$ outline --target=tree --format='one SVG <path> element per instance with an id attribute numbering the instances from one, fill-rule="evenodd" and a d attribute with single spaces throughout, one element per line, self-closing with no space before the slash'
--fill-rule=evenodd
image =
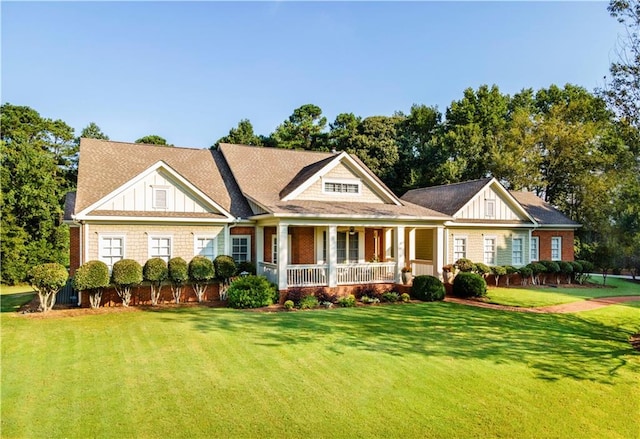
<path id="1" fill-rule="evenodd" d="M 603 278 L 603 286 L 606 285 L 606 279 L 609 272 L 615 265 L 616 252 L 614 248 L 610 244 L 606 243 L 600 243 L 596 248 L 594 254 L 594 259 L 593 263 L 595 267 L 601 271 Z"/>
<path id="2" fill-rule="evenodd" d="M 198 302 L 202 302 L 208 286 L 208 282 L 215 277 L 215 271 L 213 263 L 211 260 L 203 256 L 195 256 L 189 263 L 189 278 L 192 284 L 192 288 L 198 298 Z"/>
<path id="3" fill-rule="evenodd" d="M 168 276 L 171 282 L 171 288 L 175 303 L 179 303 L 183 287 L 189 278 L 188 271 L 188 265 L 185 260 L 179 257 L 176 257 L 169 260 L 168 267 Z"/>
<path id="4" fill-rule="evenodd" d="M 262 146 L 263 142 L 262 138 L 254 133 L 254 129 L 251 123 L 248 119 L 243 119 L 238 123 L 237 128 L 230 128 L 229 134 L 219 139 L 209 149 L 217 149 L 220 143 L 226 143 L 247 145 Z"/>
<path id="5" fill-rule="evenodd" d="M 279 125 L 271 136 L 273 143 L 278 147 L 288 149 L 297 149 L 323 151 L 328 151 L 328 140 L 327 136 L 324 132 L 327 122 L 327 118 L 322 116 L 322 110 L 318 106 L 311 104 L 306 104 L 294 110 L 291 116 L 280 125 Z"/>
<path id="6" fill-rule="evenodd" d="M 47 312 L 53 308 L 56 300 L 56 295 L 61 288 L 65 285 L 68 278 L 68 273 L 65 267 L 57 263 L 45 263 L 47 264 L 36 265 L 29 271 L 28 276 L 29 284 L 37 291 L 40 301 L 40 311 Z"/>
<path id="7" fill-rule="evenodd" d="M 161 294 L 162 284 L 168 276 L 168 270 L 167 263 L 161 258 L 154 258 L 147 260 L 143 268 L 143 276 L 144 280 L 148 281 L 150 285 L 151 299 L 152 305 L 157 305 Z"/>
<path id="8" fill-rule="evenodd" d="M 88 261 L 76 270 L 73 280 L 75 289 L 79 291 L 87 291 L 89 296 L 90 304 L 92 308 L 97 308 L 100 306 L 103 289 L 109 286 L 110 280 L 108 267 L 103 261 Z"/>
<path id="9" fill-rule="evenodd" d="M 131 292 L 132 288 L 138 286 L 143 280 L 142 266 L 137 261 L 130 259 L 123 259 L 114 263 L 112 270 L 112 274 L 111 278 L 112 282 L 115 286 L 117 294 L 121 299 L 124 307 L 128 307 L 131 299 Z"/>
<path id="10" fill-rule="evenodd" d="M 78 139 L 83 138 L 97 139 L 104 140 L 109 140 L 109 136 L 103 133 L 99 126 L 95 122 L 90 122 L 90 124 L 83 129 Z"/>
<path id="11" fill-rule="evenodd" d="M 157 135 L 147 135 L 136 140 L 135 143 L 146 144 L 158 145 L 163 146 L 174 146 L 169 144 L 168 144 L 166 140 L 162 137 Z"/>
<path id="12" fill-rule="evenodd" d="M 220 281 L 219 285 L 219 289 L 220 299 L 222 300 L 226 299 L 226 294 L 228 289 L 229 283 L 229 279 L 234 276 L 237 270 L 236 264 L 234 260 L 231 256 L 225 255 L 220 255 L 215 258 L 213 262 L 216 276 Z"/>

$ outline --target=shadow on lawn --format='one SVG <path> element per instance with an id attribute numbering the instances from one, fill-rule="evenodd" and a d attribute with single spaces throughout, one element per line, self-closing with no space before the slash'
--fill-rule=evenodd
<path id="1" fill-rule="evenodd" d="M 445 303 L 415 305 L 381 306 L 365 308 L 323 311 L 266 314 L 223 310 L 219 313 L 206 308 L 190 308 L 155 311 L 161 313 L 179 313 L 179 316 L 164 317 L 170 321 L 189 319 L 199 331 L 226 331 L 233 334 L 252 334 L 247 343 L 254 343 L 257 347 L 299 344 L 314 344 L 314 350 L 323 347 L 336 354 L 343 354 L 352 348 L 391 355 L 417 355 L 447 357 L 464 360 L 481 359 L 501 364 L 513 362 L 524 363 L 536 370 L 539 378 L 547 380 L 566 378 L 612 383 L 619 370 L 626 367 L 639 369 L 637 362 L 627 363 L 629 356 L 640 355 L 632 350 L 628 340 L 631 332 L 574 315 L 530 314 L 480 309 Z"/>
<path id="2" fill-rule="evenodd" d="M 20 293 L 6 294 L 0 295 L 0 312 L 4 313 L 9 312 L 15 312 L 19 310 L 21 306 L 29 302 L 34 299 L 35 293 L 33 292 L 22 292 Z"/>

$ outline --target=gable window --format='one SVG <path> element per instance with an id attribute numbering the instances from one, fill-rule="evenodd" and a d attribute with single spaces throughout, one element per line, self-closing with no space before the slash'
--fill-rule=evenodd
<path id="1" fill-rule="evenodd" d="M 539 259 L 539 237 L 531 237 L 530 248 L 530 261 L 538 261 Z"/>
<path id="2" fill-rule="evenodd" d="M 195 236 L 195 245 L 194 254 L 206 257 L 213 261 L 217 255 L 217 238 L 213 237 L 201 237 Z"/>
<path id="3" fill-rule="evenodd" d="M 168 187 L 153 187 L 153 208 L 158 209 L 168 209 Z"/>
<path id="4" fill-rule="evenodd" d="M 325 180 L 323 186 L 323 192 L 328 193 L 350 194 L 354 194 L 356 195 L 360 193 L 360 182 L 356 180 L 335 181 L 329 180 Z"/>
<path id="5" fill-rule="evenodd" d="M 171 258 L 171 248 L 172 238 L 167 236 L 151 236 L 149 239 L 149 258 L 160 258 L 168 262 Z"/>
<path id="6" fill-rule="evenodd" d="M 495 200 L 493 199 L 485 199 L 485 217 L 490 218 L 494 218 L 495 216 Z"/>
<path id="7" fill-rule="evenodd" d="M 484 263 L 488 265 L 492 266 L 496 264 L 496 237 L 484 237 Z"/>
<path id="8" fill-rule="evenodd" d="M 100 236 L 99 241 L 99 260 L 105 263 L 111 271 L 114 263 L 124 258 L 124 236 Z"/>
<path id="9" fill-rule="evenodd" d="M 512 265 L 523 265 L 524 261 L 523 260 L 523 237 L 513 237 L 512 240 Z"/>
<path id="10" fill-rule="evenodd" d="M 251 260 L 251 235 L 231 235 L 231 255 L 233 259 L 237 262 L 243 262 Z"/>
<path id="11" fill-rule="evenodd" d="M 463 258 L 466 258 L 467 238 L 465 237 L 454 237 L 453 259 L 456 261 Z"/>
<path id="12" fill-rule="evenodd" d="M 337 232 L 337 263 L 341 264 L 358 262 L 359 258 L 359 233 L 352 234 L 348 232 Z"/>
<path id="13" fill-rule="evenodd" d="M 562 254 L 561 248 L 562 246 L 562 238 L 560 237 L 552 237 L 551 240 L 551 260 L 553 261 L 557 261 L 561 260 Z"/>

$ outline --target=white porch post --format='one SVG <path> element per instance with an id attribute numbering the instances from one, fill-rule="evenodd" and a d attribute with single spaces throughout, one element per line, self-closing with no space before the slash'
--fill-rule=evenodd
<path id="1" fill-rule="evenodd" d="M 330 225 L 328 228 L 328 281 L 329 287 L 337 287 L 337 225 Z"/>
<path id="2" fill-rule="evenodd" d="M 278 249 L 277 260 L 278 268 L 277 266 L 278 274 L 278 286 L 279 290 L 284 290 L 288 288 L 287 270 L 287 266 L 289 258 L 288 253 L 288 225 L 284 224 L 278 224 L 277 229 L 277 243 Z"/>
<path id="3" fill-rule="evenodd" d="M 394 247 L 396 258 L 397 265 L 396 268 L 396 283 L 402 283 L 402 274 L 401 269 L 405 267 L 405 226 L 396 226 L 395 231 L 395 236 Z"/>
<path id="4" fill-rule="evenodd" d="M 416 259 L 416 229 L 412 228 L 408 231 L 408 235 L 409 241 L 407 244 L 408 248 L 408 254 L 409 264 L 411 264 L 411 260 L 412 261 Z"/>
<path id="5" fill-rule="evenodd" d="M 226 223 L 224 231 L 224 254 L 227 255 L 231 255 L 231 250 L 230 225 Z"/>
<path id="6" fill-rule="evenodd" d="M 445 254 L 446 250 L 445 241 L 445 231 L 444 227 L 438 227 L 434 229 L 434 238 L 433 255 L 434 275 L 442 280 L 443 276 L 442 268 L 445 264 Z"/>
<path id="7" fill-rule="evenodd" d="M 259 271 L 260 267 L 260 263 L 264 262 L 264 226 L 256 226 L 255 233 L 255 241 L 254 246 L 255 244 L 256 258 L 256 265 Z M 259 272 L 258 274 L 263 274 Z"/>

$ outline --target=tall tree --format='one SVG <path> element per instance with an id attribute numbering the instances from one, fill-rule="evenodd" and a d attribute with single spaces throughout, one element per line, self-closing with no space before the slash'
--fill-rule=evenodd
<path id="1" fill-rule="evenodd" d="M 135 143 L 146 144 L 158 145 L 163 146 L 174 146 L 167 143 L 166 139 L 158 135 L 148 135 L 143 137 L 136 140 Z"/>
<path id="2" fill-rule="evenodd" d="M 324 131 L 326 127 L 327 123 L 326 117 L 322 116 L 322 110 L 318 106 L 311 104 L 306 104 L 294 110 L 293 114 L 280 125 L 279 125 L 271 136 L 273 144 L 281 148 L 324 151 L 328 150 L 328 136 Z"/>
<path id="3" fill-rule="evenodd" d="M 263 142 L 260 136 L 258 136 L 254 133 L 254 129 L 251 123 L 248 119 L 242 119 L 238 124 L 236 128 L 231 128 L 227 136 L 222 137 L 212 145 L 210 149 L 217 149 L 220 143 L 226 143 L 248 145 L 262 146 Z"/>
<path id="4" fill-rule="evenodd" d="M 101 128 L 94 122 L 90 122 L 81 132 L 79 138 L 85 138 L 105 140 L 109 140 L 109 136 L 102 132 Z"/>

